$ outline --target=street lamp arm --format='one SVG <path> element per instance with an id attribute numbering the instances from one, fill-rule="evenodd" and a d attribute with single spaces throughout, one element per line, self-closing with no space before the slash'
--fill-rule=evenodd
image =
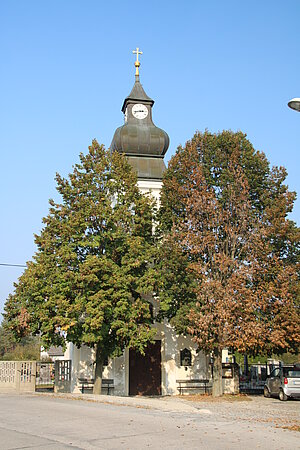
<path id="1" fill-rule="evenodd" d="M 292 99 L 288 102 L 288 106 L 292 109 L 297 111 L 300 112 L 300 98 L 294 98 Z"/>

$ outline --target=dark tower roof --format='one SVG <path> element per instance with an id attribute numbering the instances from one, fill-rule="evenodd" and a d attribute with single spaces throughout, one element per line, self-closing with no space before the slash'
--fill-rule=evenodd
<path id="1" fill-rule="evenodd" d="M 145 92 L 139 80 L 139 76 L 136 76 L 136 80 L 134 85 L 130 93 L 125 99 L 123 103 L 121 110 L 124 114 L 125 113 L 126 107 L 129 101 L 135 102 L 136 103 L 138 102 L 147 103 L 153 106 L 154 102 Z"/>
<path id="2" fill-rule="evenodd" d="M 138 50 L 133 53 L 137 53 L 137 61 L 135 62 L 136 72 L 134 85 L 130 93 L 124 100 L 121 111 L 125 114 L 125 124 L 116 129 L 111 145 L 111 151 L 117 151 L 121 153 L 125 153 L 129 161 L 137 172 L 139 179 L 161 179 L 165 167 L 163 159 L 169 145 L 169 137 L 165 131 L 155 126 L 152 120 L 152 108 L 155 102 L 145 92 L 139 80 L 139 69 L 140 63 L 138 60 L 138 54 L 142 54 Z M 135 112 L 134 107 L 141 111 L 145 114 L 139 117 Z"/>

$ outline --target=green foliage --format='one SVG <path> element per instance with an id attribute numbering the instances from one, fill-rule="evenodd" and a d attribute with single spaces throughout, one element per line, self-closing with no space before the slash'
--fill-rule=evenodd
<path id="1" fill-rule="evenodd" d="M 248 358 L 248 362 L 251 366 L 251 364 L 256 364 L 258 363 L 263 364 L 267 363 L 268 359 L 276 359 L 281 361 L 285 364 L 293 364 L 299 362 L 300 360 L 299 352 L 296 354 L 288 352 L 286 352 L 280 355 L 273 354 L 269 356 L 260 354 L 255 356 L 249 356 Z M 243 365 L 244 363 L 244 355 L 241 354 L 237 352 L 235 354 L 236 361 L 239 365 Z"/>
<path id="2" fill-rule="evenodd" d="M 280 359 L 282 360 L 284 364 L 291 364 L 298 363 L 300 362 L 300 358 L 299 351 L 300 349 L 298 349 L 298 353 L 294 354 L 295 353 L 286 352 L 281 355 L 280 354 Z M 274 356 L 275 358 L 275 355 Z"/>
<path id="3" fill-rule="evenodd" d="M 32 339 L 32 342 L 26 342 L 22 341 L 21 343 L 16 344 L 15 348 L 11 351 L 8 352 L 4 354 L 2 358 L 3 360 L 12 361 L 40 360 L 40 347 L 39 343 Z"/>
<path id="4" fill-rule="evenodd" d="M 195 280 L 192 274 L 188 269 L 189 265 L 189 260 L 186 254 L 181 251 L 173 240 L 171 236 L 165 235 L 162 244 L 158 249 L 156 268 L 157 272 L 156 289 L 159 293 L 160 307 L 159 318 L 161 319 L 165 317 L 172 321 L 178 333 L 182 334 L 186 334 L 186 330 L 189 324 L 188 315 L 190 311 L 191 305 L 196 303 L 196 294 L 195 290 L 196 286 Z"/>
<path id="5" fill-rule="evenodd" d="M 7 352 L 12 351 L 16 344 L 16 341 L 12 332 L 10 331 L 6 325 L 5 321 L 3 321 L 0 325 L 0 358 L 2 359 Z"/>
<path id="6" fill-rule="evenodd" d="M 57 189 L 62 198 L 61 204 L 50 200 L 49 215 L 43 220 L 44 227 L 40 235 L 36 235 L 37 252 L 16 285 L 15 293 L 8 298 L 5 308 L 5 315 L 17 339 L 29 333 L 40 334 L 42 345 L 46 348 L 72 342 L 78 346 L 85 345 L 98 348 L 102 361 L 105 357 L 119 355 L 127 347 L 135 348 L 142 352 L 147 343 L 152 340 L 155 332 L 151 327 L 151 313 L 143 295 L 153 290 L 152 262 L 155 242 L 152 233 L 153 211 L 153 201 L 138 190 L 136 177 L 125 157 L 116 152 L 111 155 L 94 140 L 86 156 L 80 154 L 80 164 L 76 164 L 68 179 L 56 175 Z"/>
<path id="7" fill-rule="evenodd" d="M 13 334 L 10 330 L 7 322 L 3 321 L 0 326 L 0 360 L 38 360 L 40 357 L 40 351 L 39 338 L 30 336 L 22 338 L 20 342 L 16 342 L 15 336 Z"/>

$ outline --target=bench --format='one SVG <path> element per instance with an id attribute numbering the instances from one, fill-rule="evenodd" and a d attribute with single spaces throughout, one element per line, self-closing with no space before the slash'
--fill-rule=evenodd
<path id="1" fill-rule="evenodd" d="M 209 380 L 205 379 L 187 379 L 183 380 L 176 380 L 176 382 L 179 386 L 178 385 L 179 394 L 182 395 L 184 391 L 189 390 L 203 390 L 205 394 L 206 393 L 210 392 L 211 388 L 211 385 L 209 385 Z"/>
<path id="2" fill-rule="evenodd" d="M 78 381 L 81 386 L 81 392 L 83 393 L 87 390 L 89 391 L 93 389 L 94 383 L 94 379 L 90 378 L 78 378 Z M 114 380 L 112 379 L 102 379 L 102 389 L 106 389 L 107 390 L 107 394 L 110 395 L 110 391 L 113 389 L 114 389 Z"/>

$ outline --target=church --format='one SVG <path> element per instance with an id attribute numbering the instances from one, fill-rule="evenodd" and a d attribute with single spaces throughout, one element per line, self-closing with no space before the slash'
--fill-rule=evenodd
<path id="1" fill-rule="evenodd" d="M 102 378 L 113 380 L 114 387 L 113 391 L 115 395 L 177 395 L 179 391 L 178 380 L 211 379 L 211 368 L 208 357 L 202 351 L 198 351 L 196 346 L 189 337 L 178 336 L 167 320 L 161 323 L 154 323 L 153 326 L 156 330 L 155 343 L 148 346 L 144 356 L 131 349 L 126 349 L 122 356 L 106 361 Z M 152 112 L 154 101 L 146 94 L 140 81 L 139 69 L 140 65 L 139 57 L 142 53 L 138 48 L 133 52 L 136 56 L 135 67 L 135 82 L 129 95 L 125 98 L 121 110 L 124 115 L 124 124 L 115 130 L 110 150 L 124 153 L 132 167 L 137 172 L 139 188 L 143 193 L 150 192 L 159 206 L 159 202 L 163 173 L 166 168 L 164 158 L 169 146 L 169 138 L 166 132 L 154 125 L 152 118 Z M 78 381 L 81 378 L 93 378 L 94 372 L 94 351 L 84 346 L 78 348 L 73 344 L 68 344 L 64 358 L 72 361 L 72 371 L 71 392 L 80 392 L 80 385 Z M 154 297 L 147 299 L 152 303 L 154 311 L 158 309 L 158 301 Z"/>

